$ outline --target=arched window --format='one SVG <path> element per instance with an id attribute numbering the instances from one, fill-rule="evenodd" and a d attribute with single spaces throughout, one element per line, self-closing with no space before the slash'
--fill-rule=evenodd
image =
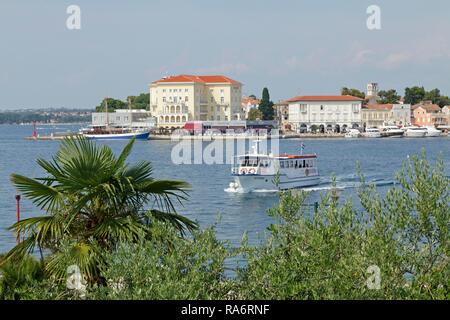
<path id="1" fill-rule="evenodd" d="M 165 118 L 165 122 L 168 123 L 169 121 L 169 116 L 166 116 Z"/>
<path id="2" fill-rule="evenodd" d="M 177 105 L 176 108 L 176 113 L 180 113 L 181 109 L 179 105 Z"/>
<path id="3" fill-rule="evenodd" d="M 170 120 L 173 124 L 175 121 L 175 116 L 171 116 Z"/>
<path id="4" fill-rule="evenodd" d="M 180 121 L 180 116 L 177 116 L 176 118 L 176 122 L 179 123 Z"/>
<path id="5" fill-rule="evenodd" d="M 175 108 L 176 107 L 172 106 L 170 108 L 170 113 L 175 113 Z"/>
<path id="6" fill-rule="evenodd" d="M 182 116 L 182 122 L 186 122 L 186 116 Z"/>

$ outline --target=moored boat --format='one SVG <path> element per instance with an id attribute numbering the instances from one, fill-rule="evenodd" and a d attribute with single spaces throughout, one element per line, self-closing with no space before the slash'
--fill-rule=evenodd
<path id="1" fill-rule="evenodd" d="M 106 121 L 105 125 L 98 125 L 80 129 L 80 134 L 85 137 L 89 139 L 100 139 L 104 140 L 119 139 L 130 139 L 134 138 L 137 140 L 148 140 L 150 133 L 149 129 L 133 128 L 130 123 L 130 126 L 122 127 L 110 126 L 109 123 L 108 111 L 107 98 L 104 98 L 105 104 Z M 131 104 L 130 100 L 128 101 L 130 110 L 131 110 Z"/>
<path id="2" fill-rule="evenodd" d="M 379 129 L 375 128 L 367 128 L 365 132 L 361 133 L 361 136 L 365 138 L 381 138 L 381 134 Z"/>
<path id="3" fill-rule="evenodd" d="M 350 129 L 344 134 L 345 138 L 357 138 L 361 136 L 361 134 L 359 130 L 355 129 Z"/>
<path id="4" fill-rule="evenodd" d="M 386 126 L 382 127 L 380 132 L 382 137 L 398 138 L 403 137 L 404 133 L 404 131 L 398 127 L 396 126 Z"/>
<path id="5" fill-rule="evenodd" d="M 84 128 L 80 130 L 80 134 L 89 139 L 101 139 L 105 140 L 116 139 L 130 139 L 135 138 L 138 140 L 147 140 L 150 134 L 149 130 L 141 129 L 135 129 L 126 127 L 124 128 L 105 126 L 91 126 L 93 127 Z"/>
<path id="6" fill-rule="evenodd" d="M 425 136 L 428 137 L 439 137 L 443 135 L 443 132 L 440 130 L 434 127 L 425 127 L 425 128 L 427 131 Z"/>
<path id="7" fill-rule="evenodd" d="M 405 134 L 404 132 L 405 137 L 414 137 L 412 138 L 424 137 L 427 133 L 427 129 L 423 127 L 406 127 L 405 130 Z"/>
<path id="8" fill-rule="evenodd" d="M 295 155 L 289 154 L 275 155 L 258 153 L 257 142 L 253 149 L 253 153 L 236 156 L 231 170 L 234 181 L 230 183 L 228 191 L 245 193 L 248 192 L 257 192 L 281 190 L 314 186 L 320 183 L 320 177 L 317 165 L 317 154 L 305 154 Z"/>

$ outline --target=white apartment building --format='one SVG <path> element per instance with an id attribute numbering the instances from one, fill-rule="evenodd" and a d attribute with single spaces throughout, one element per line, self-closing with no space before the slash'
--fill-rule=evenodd
<path id="1" fill-rule="evenodd" d="M 241 110 L 242 84 L 237 81 L 221 75 L 213 76 L 177 75 L 179 76 L 173 76 L 165 77 L 150 84 L 150 109 L 151 113 L 157 120 L 157 126 L 161 128 L 182 128 L 187 121 L 222 121 L 241 120 L 244 118 Z"/>
<path id="2" fill-rule="evenodd" d="M 342 96 L 298 96 L 287 100 L 289 107 L 289 121 L 293 130 L 297 132 L 307 132 L 311 130 L 311 126 L 315 125 L 320 132 L 340 132 L 344 129 L 361 127 L 361 117 L 362 99 L 347 95 Z"/>

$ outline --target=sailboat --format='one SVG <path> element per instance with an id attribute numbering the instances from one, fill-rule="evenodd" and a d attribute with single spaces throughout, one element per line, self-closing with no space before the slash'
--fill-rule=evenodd
<path id="1" fill-rule="evenodd" d="M 104 140 L 119 139 L 130 139 L 135 138 L 138 140 L 148 140 L 150 133 L 149 129 L 138 129 L 132 127 L 132 123 L 131 104 L 130 99 L 128 99 L 128 104 L 130 112 L 130 125 L 127 127 L 110 126 L 109 121 L 109 117 L 107 101 L 108 98 L 105 98 L 105 107 L 106 121 L 105 125 L 100 126 L 96 125 L 94 126 L 92 125 L 86 128 L 80 129 L 80 134 L 89 139 L 100 139 Z"/>

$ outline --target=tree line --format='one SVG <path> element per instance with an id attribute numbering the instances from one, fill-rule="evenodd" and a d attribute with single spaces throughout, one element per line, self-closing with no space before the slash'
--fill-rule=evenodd
<path id="1" fill-rule="evenodd" d="M 447 95 L 442 95 L 440 90 L 436 88 L 428 91 L 422 86 L 414 86 L 405 88 L 404 97 L 404 103 L 413 105 L 419 103 L 423 101 L 430 101 L 434 104 L 438 104 L 441 108 L 447 105 L 450 105 L 450 99 Z M 387 90 L 379 90 L 378 95 L 377 103 L 384 104 L 395 104 L 399 103 L 402 97 L 399 95 L 395 89 L 391 89 Z M 341 91 L 341 95 L 351 95 L 363 99 L 367 98 L 364 92 L 354 88 L 350 88 L 344 87 Z"/>
<path id="2" fill-rule="evenodd" d="M 17 111 L 15 112 L 9 111 L 5 112 L 0 112 L 0 124 L 17 124 L 38 122 L 39 123 L 74 123 L 91 122 L 91 115 L 83 113 L 77 114 L 60 114 L 57 112 L 51 112 L 29 111 Z"/>
<path id="3" fill-rule="evenodd" d="M 127 96 L 127 102 L 119 99 L 111 98 L 106 98 L 101 101 L 95 108 L 96 112 L 105 112 L 105 102 L 107 102 L 108 108 L 109 111 L 113 111 L 117 109 L 129 109 L 128 101 L 130 101 L 131 107 L 133 109 L 140 109 L 149 110 L 150 97 L 150 93 L 142 93 L 137 96 Z"/>

